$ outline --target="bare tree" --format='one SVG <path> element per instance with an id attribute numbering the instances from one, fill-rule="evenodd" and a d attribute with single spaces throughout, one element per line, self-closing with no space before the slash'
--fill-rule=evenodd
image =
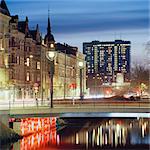
<path id="1" fill-rule="evenodd" d="M 139 87 L 142 83 L 146 85 L 148 88 L 149 86 L 149 78 L 150 76 L 149 75 L 150 71 L 148 67 L 145 67 L 141 65 L 135 65 L 133 69 L 132 68 L 131 77 L 131 85 L 134 87 Z"/>
<path id="2" fill-rule="evenodd" d="M 149 40 L 146 44 L 146 47 L 145 47 L 147 54 L 149 54 L 150 56 L 150 42 Z"/>

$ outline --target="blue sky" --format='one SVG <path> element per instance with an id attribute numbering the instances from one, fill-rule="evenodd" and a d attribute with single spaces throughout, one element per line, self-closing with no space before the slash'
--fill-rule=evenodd
<path id="1" fill-rule="evenodd" d="M 110 40 L 118 39 L 129 40 L 132 42 L 132 49 L 131 53 L 132 57 L 132 61 L 144 62 L 146 58 L 145 49 L 145 45 L 148 40 L 149 30 L 149 0 L 12 0 L 6 0 L 9 9 L 12 15 L 17 14 L 19 15 L 20 20 L 24 20 L 27 15 L 29 18 L 30 28 L 34 28 L 38 22 L 42 34 L 45 34 L 47 25 L 48 7 L 50 8 L 50 15 L 51 19 L 52 31 L 54 35 L 57 42 L 67 43 L 79 47 L 82 52 L 82 43 L 85 42 L 95 40 L 103 41 Z"/>

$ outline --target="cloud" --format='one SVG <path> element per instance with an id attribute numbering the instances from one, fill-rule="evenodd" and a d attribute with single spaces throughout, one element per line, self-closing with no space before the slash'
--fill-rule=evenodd
<path id="1" fill-rule="evenodd" d="M 61 42 L 67 42 L 74 45 L 79 46 L 82 50 L 82 42 L 86 41 L 99 40 L 114 40 L 114 35 L 112 34 L 119 33 L 123 33 L 127 40 L 131 40 L 133 44 L 132 45 L 132 53 L 136 54 L 137 56 L 142 55 L 143 44 L 148 36 L 149 20 L 149 0 L 20 0 L 6 0 L 9 9 L 12 14 L 17 14 L 20 16 L 20 20 L 24 20 L 26 15 L 29 17 L 29 21 L 30 27 L 35 27 L 36 24 L 39 23 L 40 29 L 43 34 L 46 32 L 47 25 L 48 7 L 49 4 L 52 29 L 52 31 L 57 40 Z"/>
<path id="2" fill-rule="evenodd" d="M 12 13 L 18 13 L 20 16 L 20 20 L 25 19 L 25 16 L 29 16 L 30 26 L 34 26 L 38 23 L 40 24 L 42 32 L 46 29 L 47 23 L 47 13 L 48 5 L 50 5 L 51 11 L 51 19 L 53 31 L 56 33 L 67 33 L 65 34 L 80 32 L 97 31 L 110 30 L 123 29 L 121 30 L 127 29 L 131 29 L 135 28 L 137 29 L 148 28 L 148 0 L 143 0 L 142 2 L 138 0 L 106 0 L 108 1 L 100 0 L 87 0 L 89 1 L 81 0 L 72 1 L 70 0 L 53 0 L 49 1 L 47 0 L 41 1 L 37 1 L 33 0 L 29 2 L 28 0 L 19 1 L 15 0 L 16 1 L 8 1 L 8 3 L 11 7 Z"/>

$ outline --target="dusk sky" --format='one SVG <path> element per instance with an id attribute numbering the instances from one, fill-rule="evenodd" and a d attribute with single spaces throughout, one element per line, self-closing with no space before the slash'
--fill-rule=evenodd
<path id="1" fill-rule="evenodd" d="M 105 41 L 116 40 L 114 39 L 130 40 L 132 44 L 131 53 L 132 61 L 144 62 L 146 58 L 145 45 L 148 40 L 149 30 L 149 0 L 6 0 L 6 2 L 10 11 L 11 15 L 19 14 L 19 20 L 25 20 L 25 17 L 28 16 L 29 20 L 30 29 L 36 28 L 35 27 L 38 22 L 41 31 L 43 35 L 46 33 L 48 12 L 48 6 L 50 10 L 50 16 L 52 29 L 56 42 L 68 43 L 68 44 L 79 47 L 80 51 L 82 51 L 82 42 L 90 42 L 94 40 Z"/>

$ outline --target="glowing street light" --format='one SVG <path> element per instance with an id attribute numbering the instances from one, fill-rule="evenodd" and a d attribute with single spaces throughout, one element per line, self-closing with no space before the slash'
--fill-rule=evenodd
<path id="1" fill-rule="evenodd" d="M 84 64 L 81 60 L 78 64 L 80 69 L 80 98 L 82 101 L 84 96 L 83 93 L 83 86 L 82 81 L 83 83 L 82 77 L 83 79 L 83 74 L 82 69 L 83 71 Z"/>
<path id="2" fill-rule="evenodd" d="M 50 94 L 51 104 L 51 108 L 53 108 L 53 83 L 54 69 L 54 60 L 56 56 L 56 54 L 55 47 L 53 43 L 52 44 L 51 42 L 50 47 L 47 52 L 46 55 L 47 59 L 50 60 L 50 73 L 49 71 L 50 77 Z"/>

